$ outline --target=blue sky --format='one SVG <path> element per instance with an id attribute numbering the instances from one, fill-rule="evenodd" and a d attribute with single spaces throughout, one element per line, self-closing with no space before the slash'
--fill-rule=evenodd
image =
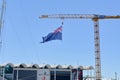
<path id="1" fill-rule="evenodd" d="M 43 14 L 91 14 L 112 15 L 119 15 L 120 9 L 119 0 L 87 0 L 7 0 L 6 3 L 6 8 L 4 18 L 4 25 L 2 28 L 2 47 L 0 55 L 0 63 L 6 63 L 10 62 L 14 64 L 24 63 L 27 64 L 35 64 L 33 63 L 40 64 L 59 64 L 64 65 L 64 64 L 76 66 L 77 65 L 89 66 L 90 65 L 94 66 L 95 64 L 94 42 L 94 24 L 92 20 L 88 19 L 67 19 L 63 20 L 57 19 L 39 19 L 39 16 Z M 114 79 L 114 73 L 117 72 L 119 77 L 120 73 L 120 63 L 117 61 L 120 61 L 120 57 L 119 59 L 120 53 L 120 35 L 119 37 L 120 31 L 120 25 L 119 27 L 120 20 L 116 19 L 112 20 L 111 19 L 109 20 L 101 20 L 99 21 L 100 31 L 100 35 L 101 57 L 101 64 L 102 76 L 107 77 L 113 77 Z M 62 22 L 64 22 L 63 29 L 63 39 L 62 41 L 56 40 L 57 41 L 52 41 L 42 44 L 38 43 L 42 41 L 42 36 L 46 36 L 46 35 L 54 30 L 61 25 Z M 0 5 L 2 4 L 2 0 L 1 0 Z"/>

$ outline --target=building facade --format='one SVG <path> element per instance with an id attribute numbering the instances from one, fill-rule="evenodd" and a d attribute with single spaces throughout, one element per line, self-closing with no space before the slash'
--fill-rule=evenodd
<path id="1" fill-rule="evenodd" d="M 25 64 L 22 64 L 15 66 L 14 65 L 9 63 L 10 64 L 7 64 L 3 66 L 1 66 L 0 75 L 1 73 L 0 78 L 1 76 L 0 80 L 2 79 L 3 80 L 83 80 L 83 68 L 82 66 L 76 67 L 70 66 L 72 65 L 66 66 L 56 65 L 52 66 L 47 64 L 48 65 L 41 65 L 43 66 L 35 64 L 30 66 L 26 66 Z"/>

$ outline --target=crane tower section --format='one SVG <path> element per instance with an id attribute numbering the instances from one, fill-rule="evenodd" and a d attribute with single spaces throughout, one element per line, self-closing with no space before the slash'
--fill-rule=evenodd
<path id="1" fill-rule="evenodd" d="M 5 0 L 3 0 L 1 8 L 0 18 L 0 50 L 1 52 L 2 42 L 2 36 L 1 35 L 2 35 L 1 31 L 2 32 L 3 20 L 4 13 L 5 9 Z"/>

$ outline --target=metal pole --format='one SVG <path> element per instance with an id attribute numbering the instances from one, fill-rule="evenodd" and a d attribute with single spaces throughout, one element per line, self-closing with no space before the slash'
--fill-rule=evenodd
<path id="1" fill-rule="evenodd" d="M 4 80 L 5 72 L 5 68 L 3 66 L 3 80 Z"/>
<path id="2" fill-rule="evenodd" d="M 99 29 L 99 24 L 98 19 L 94 18 L 96 19 L 93 19 L 94 23 L 94 34 L 95 48 L 95 68 L 96 80 L 101 80 L 101 65 L 100 52 L 100 42 Z"/>
<path id="3" fill-rule="evenodd" d="M 115 72 L 115 80 L 117 80 L 117 72 Z"/>
<path id="4" fill-rule="evenodd" d="M 70 74 L 70 80 L 72 80 L 72 68 L 70 72 L 71 76 Z"/>
<path id="5" fill-rule="evenodd" d="M 78 77 L 78 67 L 77 70 L 77 80 L 79 80 Z"/>
<path id="6" fill-rule="evenodd" d="M 56 80 L 56 67 L 54 70 L 54 80 Z"/>
<path id="7" fill-rule="evenodd" d="M 17 79 L 15 80 L 18 80 L 18 75 L 19 71 L 18 73 L 19 70 L 17 66 L 17 77 L 16 75 Z"/>

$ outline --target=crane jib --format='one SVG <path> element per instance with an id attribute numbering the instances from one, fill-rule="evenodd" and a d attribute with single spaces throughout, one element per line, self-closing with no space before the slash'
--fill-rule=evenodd
<path id="1" fill-rule="evenodd" d="M 103 15 L 94 15 L 94 18 L 101 19 L 105 19 L 105 16 Z"/>
<path id="2" fill-rule="evenodd" d="M 38 18 L 50 18 L 63 19 L 120 19 L 120 15 L 112 16 L 110 16 L 106 15 L 108 16 L 104 15 L 92 14 L 53 14 L 51 15 L 42 15 Z"/>

